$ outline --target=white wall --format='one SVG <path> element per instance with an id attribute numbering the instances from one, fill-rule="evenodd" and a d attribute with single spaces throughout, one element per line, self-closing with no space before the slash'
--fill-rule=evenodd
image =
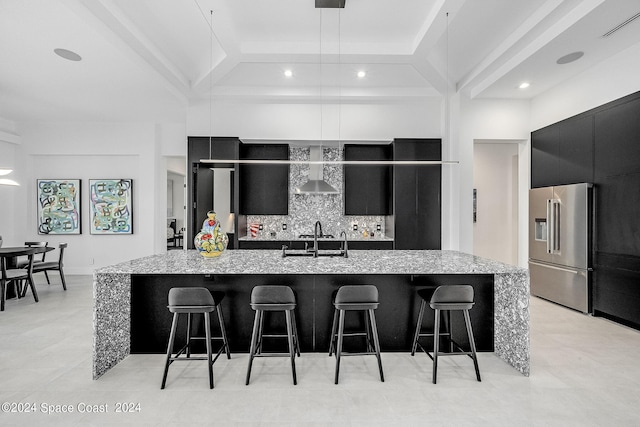
<path id="1" fill-rule="evenodd" d="M 45 238 L 53 245 L 64 241 L 70 245 L 65 253 L 65 271 L 70 274 L 89 274 L 96 268 L 160 252 L 166 250 L 166 161 L 161 152 L 161 139 L 172 139 L 163 133 L 163 126 L 145 123 L 21 123 L 18 130 L 22 138 L 22 146 L 16 162 L 23 165 L 21 180 L 25 183 L 16 195 L 14 210 L 15 243 L 31 240 L 42 240 L 46 237 L 37 234 L 36 217 L 36 196 L 35 183 L 37 178 L 78 178 L 82 180 L 81 200 L 82 210 L 82 235 L 50 235 Z M 134 235 L 89 235 L 89 215 L 88 182 L 90 178 L 133 178 L 133 189 Z M 185 144 L 182 136 L 174 146 Z"/>
<path id="2" fill-rule="evenodd" d="M 10 246 L 16 242 L 16 230 L 14 226 L 15 210 L 15 194 L 20 191 L 19 187 L 0 185 L 0 235 L 3 239 L 3 246 Z M 12 179 L 20 183 L 19 173 L 17 173 L 16 168 L 15 157 L 16 145 L 10 142 L 0 141 L 0 168 L 6 168 L 15 170 L 11 175 L 3 177 Z"/>
<path id="3" fill-rule="evenodd" d="M 258 139 L 317 140 L 321 138 L 329 140 L 380 140 L 391 140 L 398 137 L 441 137 L 441 98 L 430 98 L 419 102 L 410 102 L 378 104 L 338 104 L 323 105 L 322 112 L 319 104 L 248 103 L 213 101 L 211 128 L 214 136 L 236 136 L 241 138 Z M 209 135 L 209 105 L 207 101 L 193 106 L 189 110 L 187 121 L 187 133 L 192 136 Z"/>
<path id="4" fill-rule="evenodd" d="M 459 251 L 473 253 L 473 184 L 474 168 L 473 164 L 474 142 L 478 140 L 486 140 L 518 142 L 518 180 L 519 184 L 518 199 L 518 212 L 528 212 L 528 199 L 530 160 L 530 104 L 528 100 L 479 99 L 473 100 L 461 95 L 459 117 L 459 135 L 456 147 L 460 162 L 457 169 L 459 188 L 454 189 L 451 197 L 455 199 L 451 213 L 459 225 Z M 526 221 L 520 221 L 518 233 L 519 237 L 518 265 L 525 267 L 527 262 Z"/>
<path id="5" fill-rule="evenodd" d="M 517 264 L 518 258 L 518 143 L 486 143 L 474 144 L 474 187 L 477 191 L 477 221 L 473 225 L 474 233 L 473 248 L 473 254 L 511 264 Z"/>
<path id="6" fill-rule="evenodd" d="M 531 123 L 531 130 L 535 130 L 612 101 L 640 90 L 640 42 L 579 75 L 570 79 L 542 94 L 532 100 Z"/>

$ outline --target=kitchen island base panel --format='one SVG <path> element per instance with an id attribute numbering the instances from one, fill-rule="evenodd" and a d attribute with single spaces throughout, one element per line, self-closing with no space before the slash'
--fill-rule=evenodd
<path id="1" fill-rule="evenodd" d="M 330 333 L 332 309 L 329 295 L 342 284 L 370 283 L 379 287 L 382 304 L 378 311 L 385 320 L 380 322 L 383 351 L 409 351 L 420 302 L 416 294 L 418 289 L 446 283 L 463 283 L 471 278 L 481 278 L 473 286 L 479 298 L 477 310 L 471 310 L 479 350 L 491 351 L 527 377 L 530 371 L 529 314 L 529 270 L 456 251 L 425 250 L 415 251 L 404 250 L 386 251 L 364 250 L 351 252 L 348 258 L 282 258 L 280 251 L 256 250 L 228 250 L 215 260 L 204 259 L 195 251 L 172 251 L 129 261 L 97 270 L 94 274 L 94 327 L 93 378 L 97 379 L 131 353 L 132 348 L 139 346 L 139 317 L 147 316 L 162 338 L 168 335 L 168 327 L 161 326 L 166 316 L 166 296 L 153 287 L 169 284 L 191 286 L 196 283 L 228 292 L 229 298 L 223 306 L 226 315 L 234 321 L 229 326 L 234 335 L 233 349 L 247 352 L 249 340 L 248 336 L 253 316 L 249 307 L 249 289 L 254 285 L 265 284 L 265 279 L 273 280 L 276 285 L 288 280 L 298 293 L 298 300 L 306 309 L 297 312 L 302 344 L 307 351 L 327 351 Z M 146 306 L 155 307 L 144 315 L 137 315 Z M 454 334 L 457 327 L 454 319 Z"/>
<path id="2" fill-rule="evenodd" d="M 222 309 L 227 320 L 227 332 L 232 353 L 246 353 L 249 348 L 254 313 L 249 304 L 251 291 L 255 285 L 283 285 L 291 287 L 296 295 L 297 303 L 296 317 L 301 350 L 305 352 L 325 352 L 329 349 L 333 311 L 332 295 L 341 285 L 374 284 L 379 290 L 380 305 L 376 312 L 382 351 L 410 351 L 415 323 L 420 304 L 417 291 L 422 288 L 441 285 L 467 283 L 473 286 L 476 297 L 476 304 L 471 312 L 477 344 L 479 351 L 494 351 L 493 275 L 444 275 L 398 276 L 364 275 L 360 276 L 306 275 L 223 275 L 219 276 L 193 275 L 168 276 L 144 275 L 133 275 L 131 289 L 131 353 L 164 353 L 172 319 L 165 308 L 169 289 L 176 286 L 203 287 L 213 290 L 225 292 L 226 296 Z M 468 344 L 462 316 L 452 316 L 453 330 L 457 340 L 464 345 Z M 347 329 L 363 329 L 361 316 L 350 316 L 346 324 Z M 286 343 L 264 343 L 276 350 L 286 351 Z M 433 327 L 433 316 L 425 316 L 424 327 Z M 273 327 L 277 328 L 279 320 L 276 316 L 271 316 L 265 320 L 273 322 Z M 360 343 L 356 342 L 352 346 L 357 349 Z M 267 322 L 265 329 L 270 329 L 271 325 Z M 349 350 L 349 344 L 345 343 L 345 349 Z"/>

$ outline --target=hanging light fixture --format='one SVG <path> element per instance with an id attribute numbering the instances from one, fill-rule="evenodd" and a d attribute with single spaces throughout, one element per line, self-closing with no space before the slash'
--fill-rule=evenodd
<path id="1" fill-rule="evenodd" d="M 324 105 L 323 98 L 323 53 L 322 48 L 323 42 L 322 38 L 323 14 L 323 9 L 320 7 L 319 30 L 319 82 L 320 98 L 319 102 L 320 112 L 320 145 L 313 145 L 309 147 L 309 173 L 307 182 L 295 189 L 296 194 L 339 194 L 338 190 L 326 181 L 324 179 L 323 169 L 325 164 L 323 160 L 323 145 L 324 139 L 323 130 L 323 109 Z"/>
<path id="2" fill-rule="evenodd" d="M 212 159 L 211 152 L 211 127 L 210 130 L 210 152 L 209 159 L 200 159 L 200 163 L 209 164 L 223 163 L 228 164 L 267 164 L 310 165 L 310 178 L 308 183 L 295 190 L 299 193 L 309 192 L 324 193 L 339 193 L 332 186 L 322 180 L 322 169 L 324 165 L 395 165 L 399 166 L 406 165 L 455 165 L 460 163 L 456 160 L 344 160 L 324 160 L 317 155 L 318 151 L 316 146 L 315 155 L 308 160 L 269 160 L 247 159 Z M 341 9 L 345 7 L 345 0 L 316 0 L 315 7 L 320 9 L 320 99 L 320 153 L 322 153 L 323 137 L 322 70 L 322 8 L 337 8 Z M 449 85 L 449 13 L 446 12 L 446 82 L 445 105 L 445 123 L 444 138 L 449 141 L 450 126 Z M 340 72 L 341 64 L 340 13 L 339 9 L 338 14 L 338 125 L 338 148 L 340 152 L 342 147 L 341 134 L 341 76 Z M 305 186 L 311 189 L 312 185 L 307 185 L 313 180 L 312 176 L 320 177 L 318 182 L 323 182 L 330 188 L 324 187 L 327 191 L 321 191 L 317 184 L 313 186 L 315 190 L 307 190 L 299 191 Z M 361 71 L 356 75 L 361 78 L 366 76 L 366 71 Z M 309 151 L 314 152 L 313 148 Z"/>
<path id="3" fill-rule="evenodd" d="M 19 183 L 11 179 L 5 178 L 0 178 L 0 185 L 17 186 L 19 186 Z M 4 168 L 0 168 L 0 176 L 5 176 L 10 174 L 14 171 L 12 169 Z"/>

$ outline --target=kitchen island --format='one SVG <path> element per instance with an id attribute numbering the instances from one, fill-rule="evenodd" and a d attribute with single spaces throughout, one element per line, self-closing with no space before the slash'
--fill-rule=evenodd
<path id="1" fill-rule="evenodd" d="M 264 284 L 281 284 L 291 286 L 296 294 L 298 305 L 296 313 L 302 351 L 328 351 L 332 311 L 331 294 L 343 284 L 375 284 L 380 291 L 380 308 L 376 310 L 382 351 L 409 351 L 420 301 L 416 294 L 418 289 L 457 283 L 469 283 L 474 287 L 476 304 L 471 311 L 474 333 L 479 351 L 492 351 L 524 375 L 529 375 L 529 279 L 528 270 L 454 251 L 387 251 L 371 250 L 349 251 L 349 257 L 282 257 L 282 250 L 227 250 L 219 258 L 205 259 L 193 250 L 168 252 L 164 254 L 142 258 L 99 269 L 94 274 L 94 333 L 93 378 L 97 379 L 131 353 L 161 353 L 165 351 L 171 317 L 166 307 L 168 289 L 177 286 L 201 286 L 226 292 L 222 305 L 232 352 L 247 352 L 254 314 L 249 306 L 249 295 L 254 286 Z M 464 344 L 464 333 L 457 334 L 458 326 L 454 318 L 451 323 L 454 332 Z"/>

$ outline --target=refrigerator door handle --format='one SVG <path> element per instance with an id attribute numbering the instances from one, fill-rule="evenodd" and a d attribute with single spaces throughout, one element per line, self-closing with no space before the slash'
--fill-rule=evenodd
<path id="1" fill-rule="evenodd" d="M 559 240 L 560 231 L 559 229 L 560 223 L 559 218 L 560 204 L 558 199 L 547 199 L 547 219 L 548 223 L 547 230 L 547 254 L 558 254 L 560 249 Z"/>
<path id="2" fill-rule="evenodd" d="M 554 238 L 553 233 L 554 227 L 554 223 L 553 219 L 554 219 L 552 208 L 552 200 L 547 198 L 546 202 L 547 206 L 546 207 L 547 230 L 546 243 L 546 249 L 548 254 L 553 253 L 553 240 Z"/>
<path id="3" fill-rule="evenodd" d="M 575 274 L 579 274 L 580 271 L 578 270 L 571 269 L 554 266 L 547 264 L 540 263 L 533 261 L 529 260 L 529 263 L 538 266 L 561 271 Z M 590 272 L 590 269 L 586 270 Z"/>

